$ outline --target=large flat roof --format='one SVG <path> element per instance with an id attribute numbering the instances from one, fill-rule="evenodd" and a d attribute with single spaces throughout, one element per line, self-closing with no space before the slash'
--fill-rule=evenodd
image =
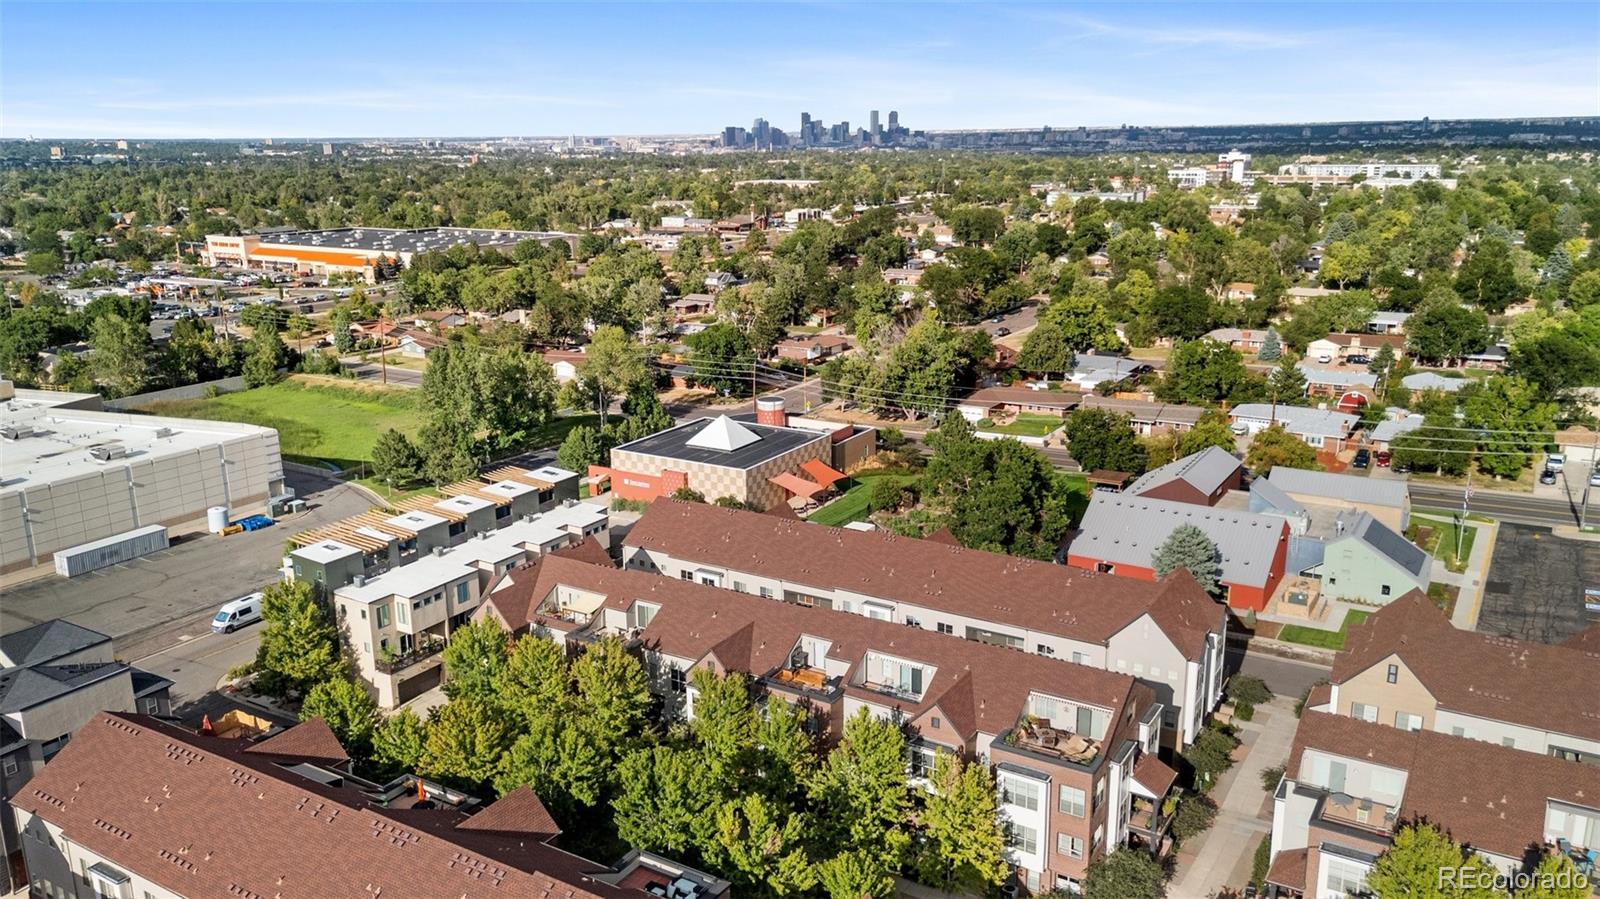
<path id="1" fill-rule="evenodd" d="M 114 466 L 140 461 L 152 461 L 242 439 L 269 436 L 276 445 L 276 430 L 248 424 L 70 409 L 14 400 L 0 404 L 0 426 L 34 430 L 33 435 L 5 441 L 0 452 L 0 492 L 26 489 Z M 91 446 L 119 445 L 127 455 L 103 464 L 90 457 Z"/>
<path id="2" fill-rule="evenodd" d="M 352 228 L 298 231 L 260 235 L 261 245 L 324 249 L 351 249 L 378 252 L 411 253 L 444 249 L 458 244 L 473 243 L 483 246 L 512 246 L 524 240 L 548 241 L 555 239 L 566 239 L 576 236 L 562 232 L 501 230 L 441 227 L 420 229 Z"/>
<path id="3" fill-rule="evenodd" d="M 758 440 L 730 450 L 690 446 L 690 441 L 713 423 L 714 419 L 702 418 L 613 448 L 640 454 L 738 469 L 749 469 L 778 456 L 814 442 L 829 440 L 826 433 L 740 422 L 741 426 L 756 434 Z"/>

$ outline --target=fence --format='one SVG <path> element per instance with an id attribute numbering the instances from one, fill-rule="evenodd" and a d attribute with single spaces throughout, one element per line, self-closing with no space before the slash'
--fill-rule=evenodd
<path id="1" fill-rule="evenodd" d="M 149 392 L 105 401 L 103 407 L 117 411 L 127 411 L 140 409 L 152 404 L 167 401 L 197 399 L 207 396 L 209 390 L 214 389 L 216 393 L 227 393 L 245 390 L 243 376 L 235 376 L 204 383 L 188 385 Z"/>

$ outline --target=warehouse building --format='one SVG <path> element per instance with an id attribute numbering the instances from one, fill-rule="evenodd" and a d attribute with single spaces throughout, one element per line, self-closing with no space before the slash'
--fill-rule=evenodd
<path id="1" fill-rule="evenodd" d="M 561 232 L 545 232 L 441 227 L 418 229 L 356 228 L 235 235 L 207 235 L 203 259 L 208 266 L 230 266 L 324 277 L 336 273 L 356 273 L 370 282 L 376 281 L 376 268 L 381 264 L 406 266 L 416 253 L 444 250 L 456 245 L 471 243 L 483 248 L 507 252 L 523 241 L 532 240 L 544 243 L 563 242 L 575 251 L 578 235 Z"/>
<path id="2" fill-rule="evenodd" d="M 70 407 L 74 394 L 12 390 L 7 382 L 0 385 L 0 574 L 49 563 L 55 552 L 155 524 L 178 528 L 205 522 L 209 507 L 226 506 L 236 516 L 283 492 L 283 469 L 276 430 L 251 425 L 115 413 Z M 56 403 L 58 397 L 68 398 L 69 406 Z"/>

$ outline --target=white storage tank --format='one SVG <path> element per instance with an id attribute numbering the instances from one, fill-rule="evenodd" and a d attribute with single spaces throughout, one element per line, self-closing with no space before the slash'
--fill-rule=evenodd
<path id="1" fill-rule="evenodd" d="M 229 526 L 229 508 L 225 506 L 214 506 L 208 508 L 207 513 L 208 531 L 215 534 L 220 533 Z"/>

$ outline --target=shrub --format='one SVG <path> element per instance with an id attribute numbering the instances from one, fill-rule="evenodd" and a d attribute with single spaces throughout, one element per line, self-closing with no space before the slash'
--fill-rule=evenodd
<path id="1" fill-rule="evenodd" d="M 630 500 L 618 497 L 613 499 L 610 506 L 611 510 L 616 511 L 624 511 L 643 512 L 648 506 L 647 501 L 637 500 Z"/>
<path id="2" fill-rule="evenodd" d="M 1237 701 L 1253 705 L 1258 705 L 1269 702 L 1274 695 L 1261 678 L 1252 675 L 1240 674 L 1229 679 L 1227 692 L 1229 696 Z"/>
<path id="3" fill-rule="evenodd" d="M 1254 710 L 1254 706 L 1246 702 L 1236 700 L 1234 716 L 1235 720 L 1244 721 L 1249 721 L 1253 720 Z"/>
<path id="4" fill-rule="evenodd" d="M 1280 765 L 1267 768 L 1262 771 L 1260 777 L 1262 786 L 1264 791 L 1270 793 L 1274 792 L 1277 788 L 1285 772 L 1285 767 Z"/>
<path id="5" fill-rule="evenodd" d="M 1178 803 L 1171 825 L 1171 835 L 1180 844 L 1210 828 L 1218 812 L 1217 804 L 1203 794 L 1191 793 L 1184 794 Z"/>
<path id="6" fill-rule="evenodd" d="M 1265 881 L 1271 864 L 1271 835 L 1269 834 L 1262 839 L 1255 852 L 1252 863 L 1252 871 L 1251 880 L 1259 892 L 1265 890 Z"/>

